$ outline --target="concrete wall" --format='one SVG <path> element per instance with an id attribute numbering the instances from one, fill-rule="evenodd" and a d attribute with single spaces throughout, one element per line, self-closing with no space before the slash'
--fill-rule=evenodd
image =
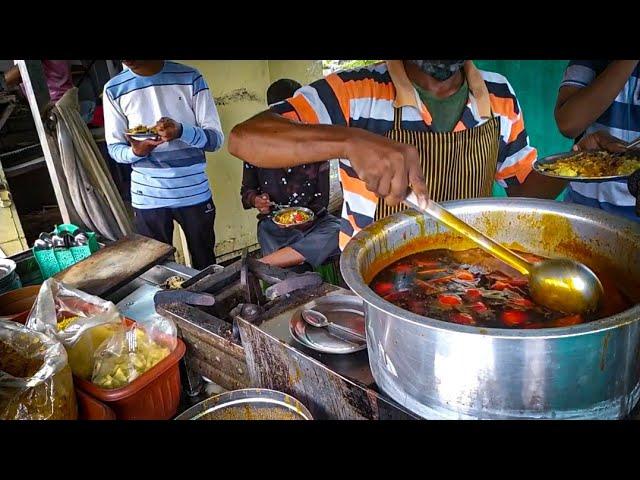
<path id="1" fill-rule="evenodd" d="M 196 68 L 203 74 L 214 96 L 225 136 L 225 145 L 220 151 L 207 154 L 207 171 L 210 179 L 217 211 L 215 228 L 217 241 L 216 252 L 222 260 L 245 247 L 256 245 L 256 211 L 245 211 L 242 207 L 239 194 L 242 176 L 242 162 L 229 154 L 227 148 L 228 135 L 233 126 L 260 112 L 266 108 L 266 90 L 272 81 L 285 77 L 294 79 L 304 84 L 321 76 L 321 61 L 304 60 L 298 61 L 274 61 L 260 60 L 226 61 L 176 60 Z"/>
<path id="2" fill-rule="evenodd" d="M 289 78 L 297 81 L 304 85 L 322 77 L 322 61 L 298 60 L 271 60 L 267 62 L 269 66 L 270 81 L 273 82 L 282 78 Z"/>

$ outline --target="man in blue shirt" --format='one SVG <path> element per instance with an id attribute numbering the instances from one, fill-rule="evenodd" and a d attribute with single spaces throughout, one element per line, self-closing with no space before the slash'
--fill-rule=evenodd
<path id="1" fill-rule="evenodd" d="M 223 146 L 224 137 L 212 95 L 202 75 L 194 68 L 174 62 L 159 60 L 124 60 L 125 70 L 111 79 L 104 87 L 103 102 L 106 139 L 110 156 L 117 162 L 131 164 L 131 199 L 134 210 L 136 232 L 171 245 L 173 238 L 173 221 L 178 221 L 185 233 L 194 268 L 201 269 L 215 263 L 215 239 L 214 230 L 215 208 L 205 169 L 206 163 L 205 151 L 214 152 Z M 127 135 L 125 131 L 140 125 L 157 128 L 158 138 L 137 141 Z"/>

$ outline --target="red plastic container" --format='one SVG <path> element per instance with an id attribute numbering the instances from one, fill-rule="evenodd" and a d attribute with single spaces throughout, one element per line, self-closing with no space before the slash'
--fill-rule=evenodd
<path id="1" fill-rule="evenodd" d="M 74 383 L 77 388 L 88 394 L 106 405 L 114 411 L 118 420 L 168 420 L 175 416 L 180 402 L 182 386 L 181 385 L 179 363 L 186 350 L 184 342 L 178 338 L 176 347 L 165 359 L 124 387 L 116 389 L 103 389 L 86 380 L 74 377 Z M 127 323 L 133 323 L 133 321 L 127 319 Z"/>
<path id="2" fill-rule="evenodd" d="M 76 397 L 78 405 L 78 418 L 81 420 L 116 420 L 116 415 L 113 410 L 103 403 L 77 388 L 76 389 Z"/>
<path id="3" fill-rule="evenodd" d="M 11 320 L 19 323 L 24 324 L 34 304 L 40 289 L 40 285 L 25 287 L 10 291 L 0 295 L 0 319 L 5 320 Z"/>

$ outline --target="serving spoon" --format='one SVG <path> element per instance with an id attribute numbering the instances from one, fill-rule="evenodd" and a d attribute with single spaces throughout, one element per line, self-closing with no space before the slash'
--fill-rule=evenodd
<path id="1" fill-rule="evenodd" d="M 319 328 L 327 328 L 332 333 L 336 333 L 340 332 L 339 337 L 340 339 L 349 341 L 353 344 L 353 337 L 357 338 L 360 341 L 366 341 L 366 337 L 352 329 L 330 321 L 328 319 L 323 313 L 310 309 L 304 309 L 301 314 L 306 323 Z M 347 338 L 345 339 L 342 334 L 348 334 L 346 335 L 352 339 Z"/>
<path id="2" fill-rule="evenodd" d="M 583 264 L 567 258 L 557 258 L 545 259 L 536 263 L 531 263 L 461 220 L 431 199 L 419 199 L 413 191 L 403 200 L 406 205 L 428 214 L 473 242 L 493 256 L 501 260 L 529 278 L 529 289 L 532 297 L 535 302 L 551 309 L 569 314 L 588 313 L 596 310 L 604 293 L 602 285 L 595 273 Z"/>

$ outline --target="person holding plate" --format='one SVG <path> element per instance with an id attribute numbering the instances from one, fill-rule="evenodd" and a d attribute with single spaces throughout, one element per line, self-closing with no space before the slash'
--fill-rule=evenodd
<path id="1" fill-rule="evenodd" d="M 178 222 L 184 230 L 194 269 L 202 269 L 216 262 L 214 224 L 216 211 L 205 169 L 206 161 L 205 152 L 213 152 L 222 147 L 224 138 L 217 110 L 210 90 L 202 75 L 194 68 L 174 62 L 159 60 L 124 60 L 125 70 L 111 79 L 104 87 L 103 99 L 105 136 L 110 156 L 117 162 L 131 165 L 131 201 L 134 211 L 134 222 L 137 233 L 172 245 L 174 221 Z M 139 126 L 156 128 L 152 135 L 130 135 L 126 132 Z"/>
<path id="2" fill-rule="evenodd" d="M 604 150 L 616 153 L 623 152 L 627 143 L 634 141 L 640 137 L 640 66 L 638 60 L 571 60 L 567 67 L 558 93 L 555 111 L 555 117 L 558 128 L 563 135 L 577 140 L 573 150 Z M 570 182 L 566 200 L 572 202 L 602 209 L 639 222 L 640 218 L 636 212 L 636 198 L 630 193 L 626 179 L 589 183 L 579 182 Z"/>
<path id="3" fill-rule="evenodd" d="M 298 271 L 321 265 L 330 256 L 339 253 L 338 244 L 339 220 L 327 212 L 329 197 L 329 162 L 311 163 L 288 168 L 259 168 L 245 162 L 241 192 L 242 204 L 245 209 L 257 208 L 258 212 L 258 221 L 257 234 L 263 256 L 261 262 L 284 268 L 292 268 Z M 275 224 L 273 214 L 284 206 L 309 208 L 314 214 L 314 221 L 298 226 L 285 227 Z M 272 105 L 291 97 L 302 85 L 290 79 L 282 79 L 273 83 L 267 90 L 267 104 Z"/>

